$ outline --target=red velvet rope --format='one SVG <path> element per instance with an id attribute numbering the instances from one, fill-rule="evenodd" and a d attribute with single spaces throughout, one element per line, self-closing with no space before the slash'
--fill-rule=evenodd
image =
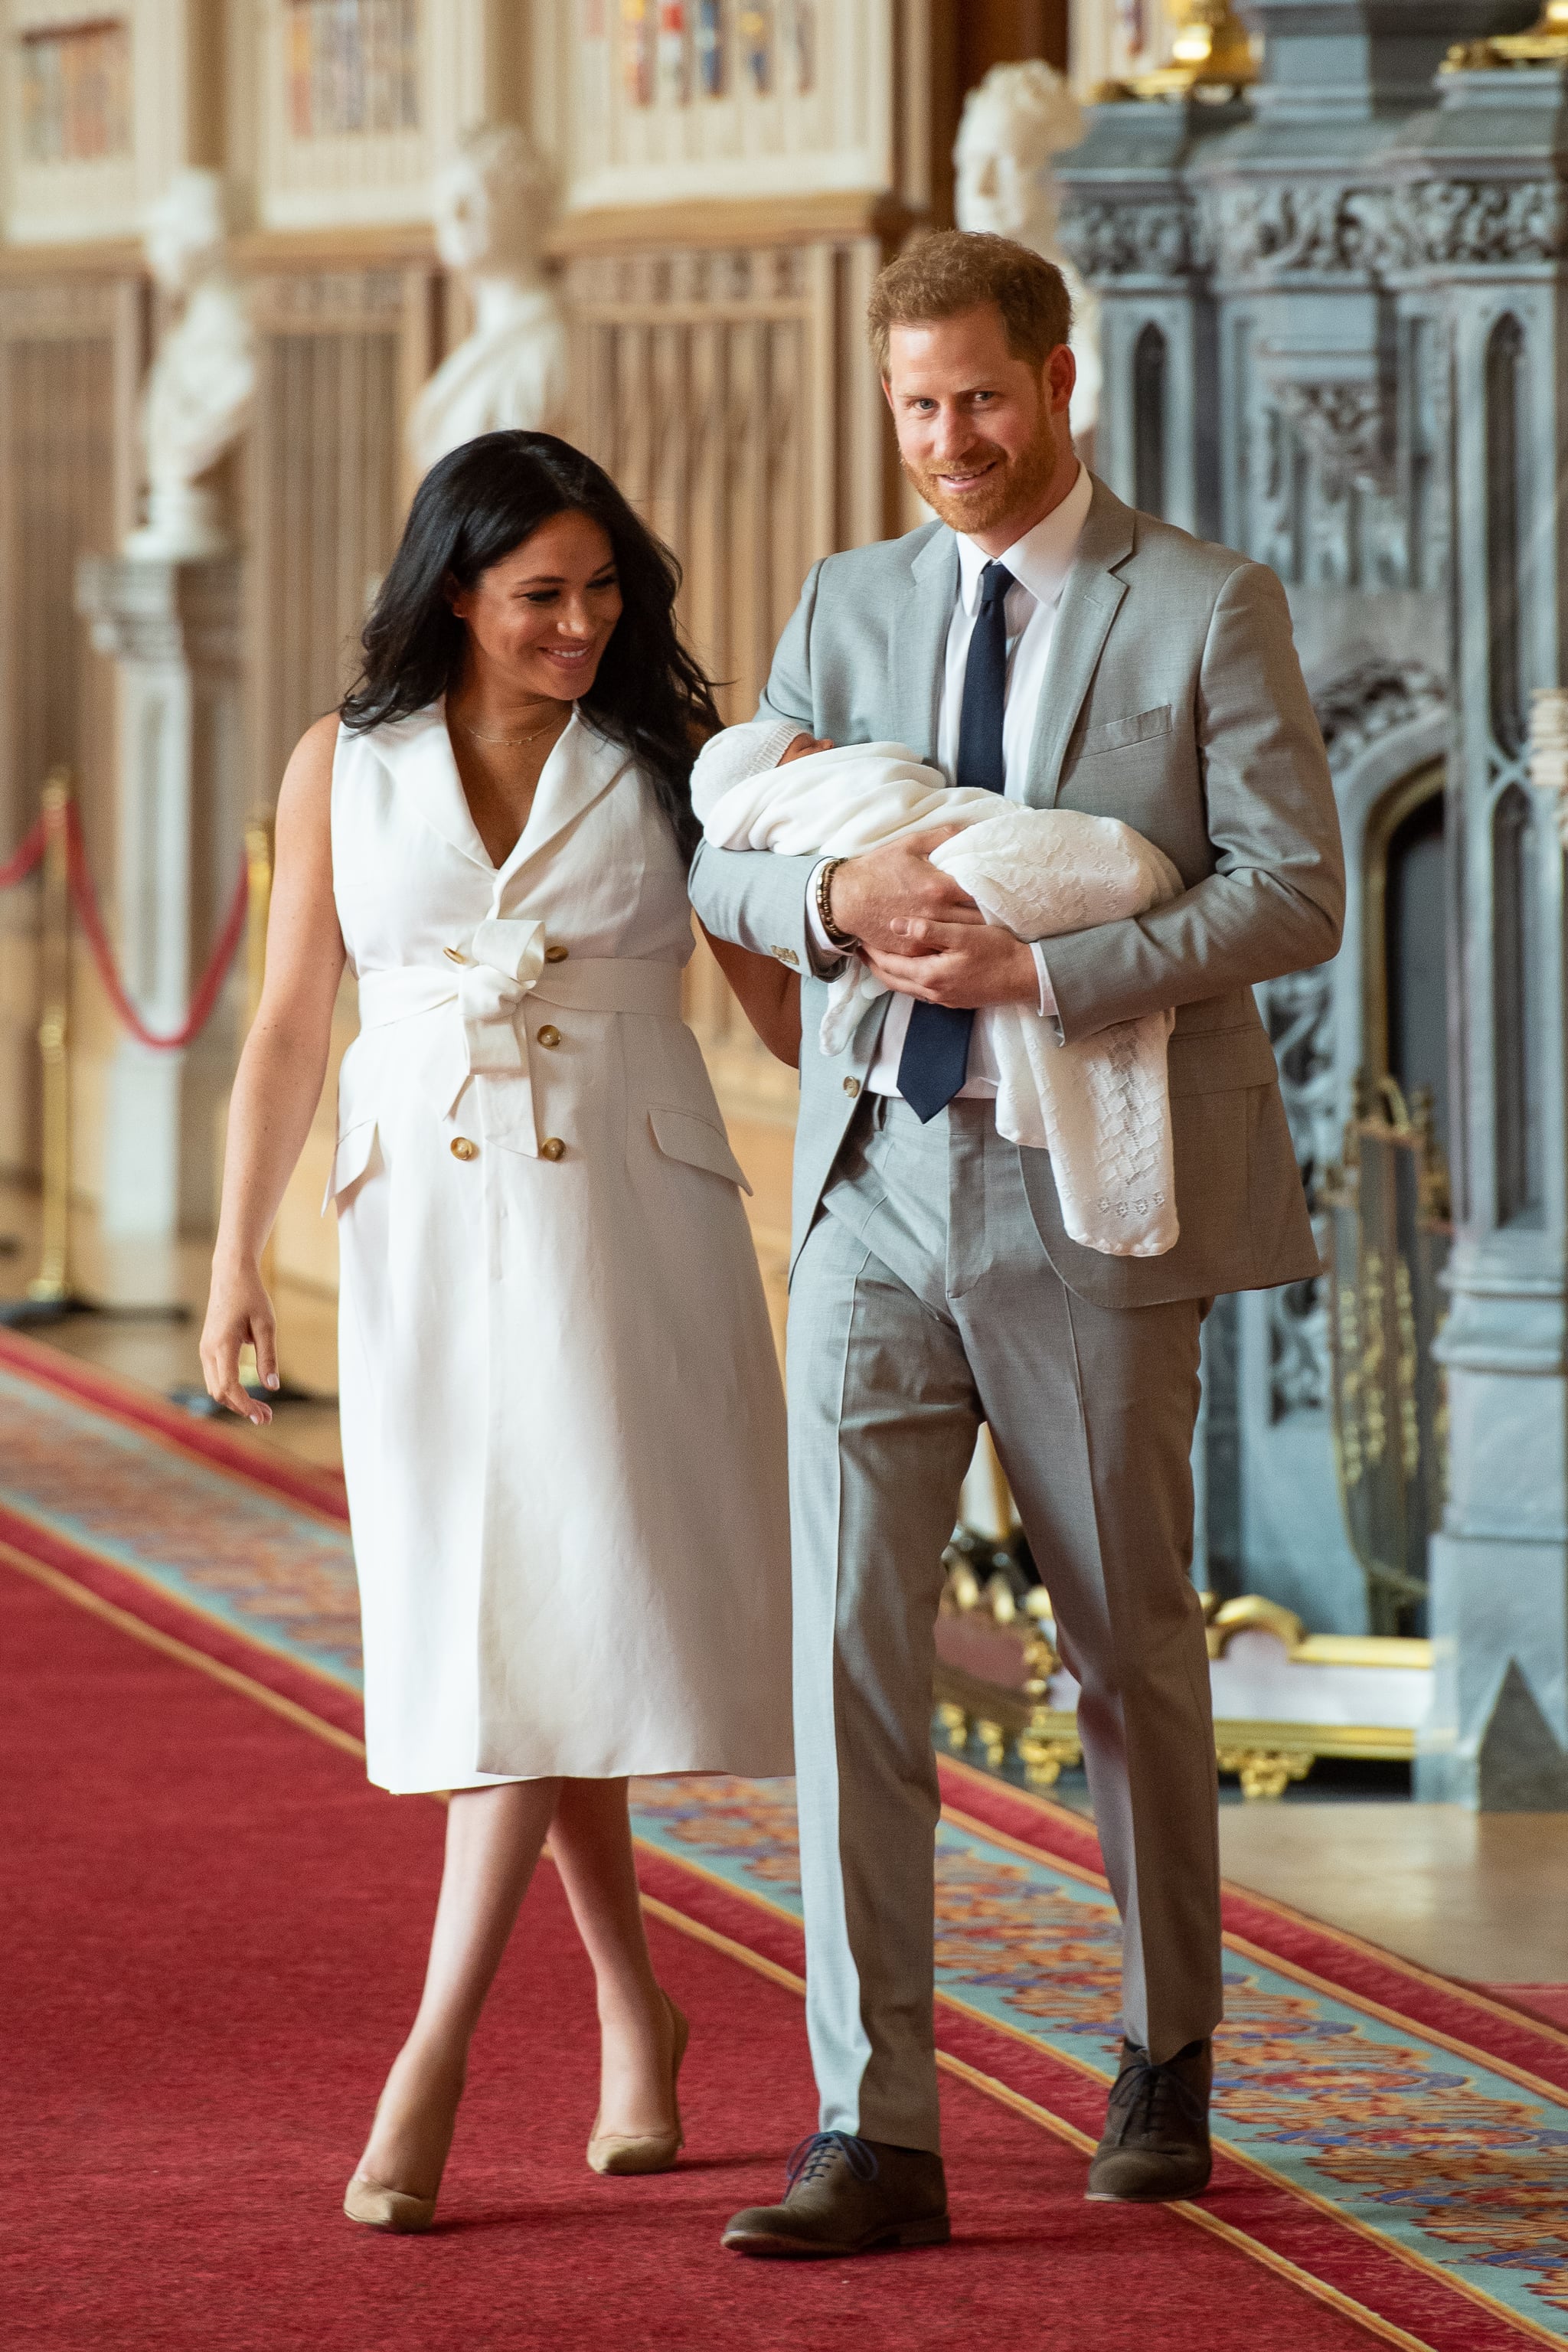
<path id="1" fill-rule="evenodd" d="M 194 994 L 184 1024 L 168 1034 L 158 1034 L 146 1028 L 121 983 L 100 911 L 88 863 L 78 808 L 74 801 L 68 803 L 68 879 L 79 918 L 102 985 L 121 1022 L 143 1045 L 162 1050 L 179 1050 L 194 1041 L 211 1015 L 245 930 L 248 894 L 248 876 L 243 857 L 226 919 L 206 967 Z"/>
<path id="2" fill-rule="evenodd" d="M 44 853 L 46 835 L 45 821 L 40 814 L 10 859 L 0 866 L 0 891 L 14 887 L 26 878 L 40 862 Z"/>

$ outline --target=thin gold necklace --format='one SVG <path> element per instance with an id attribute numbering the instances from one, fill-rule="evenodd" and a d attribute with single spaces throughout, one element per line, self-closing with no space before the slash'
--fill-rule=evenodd
<path id="1" fill-rule="evenodd" d="M 510 748 L 523 748 L 542 737 L 558 720 L 557 713 L 530 734 L 516 738 L 485 734 L 459 719 L 458 722 L 462 731 L 473 740 L 483 745 Z"/>

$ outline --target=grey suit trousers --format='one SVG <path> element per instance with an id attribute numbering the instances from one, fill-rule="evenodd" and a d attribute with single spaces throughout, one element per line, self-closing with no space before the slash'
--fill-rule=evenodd
<path id="1" fill-rule="evenodd" d="M 1194 1519 L 1189 1456 L 1198 1397 L 1200 1301 L 1111 1309 L 1088 1304 L 1056 1276 L 1031 1212 L 1020 1148 L 997 1136 L 990 1103 L 957 1100 L 924 1128 L 902 1102 L 864 1098 L 794 1273 L 789 1323 L 797 1775 L 808 1960 L 808 2023 L 824 2127 L 922 2149 L 940 2145 L 932 2014 L 934 1832 L 940 1805 L 930 1720 L 942 1559 L 980 1421 L 988 1422 L 1053 1603 L 1063 1659 L 1081 1685 L 1079 1728 L 1105 1861 L 1122 1921 L 1124 2026 L 1158 2060 L 1211 2032 L 1221 2015 L 1215 1774 L 1202 1609 L 1188 1575 Z"/>

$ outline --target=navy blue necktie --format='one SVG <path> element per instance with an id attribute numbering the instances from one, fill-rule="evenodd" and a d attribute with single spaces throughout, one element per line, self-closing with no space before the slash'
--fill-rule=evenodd
<path id="1" fill-rule="evenodd" d="M 955 778 L 957 786 L 1005 792 L 1004 726 L 1007 655 L 1005 598 L 1014 578 L 998 562 L 989 562 L 981 573 L 979 604 L 965 665 Z M 939 1005 L 915 1000 L 897 1074 L 900 1092 L 923 1123 L 931 1121 L 965 1084 L 973 1010 Z"/>

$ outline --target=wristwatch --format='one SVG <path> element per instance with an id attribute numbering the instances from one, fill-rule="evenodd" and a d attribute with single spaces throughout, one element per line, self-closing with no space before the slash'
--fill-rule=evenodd
<path id="1" fill-rule="evenodd" d="M 829 857 L 818 869 L 816 886 L 816 908 L 824 934 L 834 948 L 845 953 L 852 952 L 858 945 L 857 938 L 845 932 L 836 924 L 831 912 L 831 886 L 834 874 L 845 861 L 842 857 Z"/>

